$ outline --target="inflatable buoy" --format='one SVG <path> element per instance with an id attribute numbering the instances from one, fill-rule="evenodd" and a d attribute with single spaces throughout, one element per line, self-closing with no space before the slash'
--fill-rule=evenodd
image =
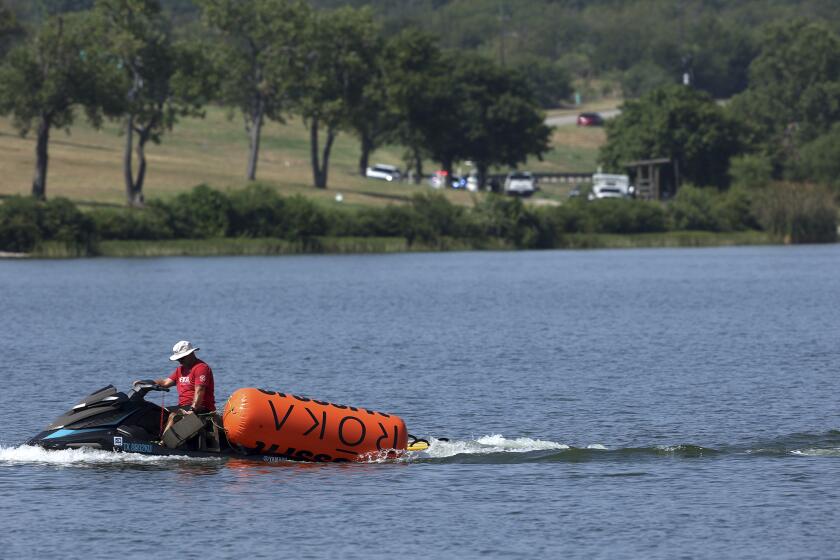
<path id="1" fill-rule="evenodd" d="M 337 462 L 358 460 L 368 455 L 390 450 L 406 450 L 408 437 L 405 422 L 397 416 L 367 409 L 329 403 L 295 395 L 244 387 L 235 391 L 226 402 L 223 413 L 223 424 L 229 442 L 250 452 L 281 456 L 297 460 L 324 462 Z"/>

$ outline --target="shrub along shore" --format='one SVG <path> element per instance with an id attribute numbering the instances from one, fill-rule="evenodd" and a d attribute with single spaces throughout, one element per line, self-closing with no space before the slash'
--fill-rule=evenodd
<path id="1" fill-rule="evenodd" d="M 101 207 L 83 211 L 68 199 L 56 198 L 44 203 L 25 197 L 8 197 L 0 207 L 0 251 L 37 257 L 269 255 L 324 253 L 388 253 L 414 251 L 715 246 L 753 244 L 834 242 L 837 238 L 837 211 L 829 191 L 806 185 L 776 184 L 758 190 L 732 189 L 722 192 L 685 186 L 669 204 L 617 198 L 597 201 L 571 200 L 559 206 L 533 207 L 518 199 L 493 195 L 477 198 L 472 207 L 457 206 L 438 193 L 416 194 L 409 203 L 380 208 L 325 206 L 301 196 L 283 197 L 270 187 L 254 183 L 243 190 L 224 192 L 200 185 L 167 201 L 154 200 L 141 209 Z"/>

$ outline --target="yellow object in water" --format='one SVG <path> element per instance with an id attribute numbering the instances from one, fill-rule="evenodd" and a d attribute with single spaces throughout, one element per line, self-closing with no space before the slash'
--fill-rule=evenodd
<path id="1" fill-rule="evenodd" d="M 407 451 L 423 451 L 429 448 L 429 443 L 423 440 L 419 440 L 407 446 Z"/>

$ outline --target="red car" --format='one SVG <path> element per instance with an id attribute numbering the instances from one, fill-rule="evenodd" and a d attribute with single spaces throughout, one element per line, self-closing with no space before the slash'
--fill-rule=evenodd
<path id="1" fill-rule="evenodd" d="M 604 122 L 603 117 L 598 113 L 590 112 L 586 112 L 578 115 L 577 120 L 577 126 L 603 126 Z"/>

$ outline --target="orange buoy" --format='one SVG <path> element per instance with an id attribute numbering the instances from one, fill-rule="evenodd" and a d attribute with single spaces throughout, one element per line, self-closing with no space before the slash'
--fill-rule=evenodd
<path id="1" fill-rule="evenodd" d="M 282 456 L 290 459 L 321 462 L 337 462 L 358 460 L 364 456 L 390 450 L 406 450 L 408 436 L 405 422 L 397 416 L 362 408 L 334 404 L 305 397 L 252 388 L 243 388 L 235 391 L 224 405 L 223 424 L 229 442 L 251 453 Z"/>

